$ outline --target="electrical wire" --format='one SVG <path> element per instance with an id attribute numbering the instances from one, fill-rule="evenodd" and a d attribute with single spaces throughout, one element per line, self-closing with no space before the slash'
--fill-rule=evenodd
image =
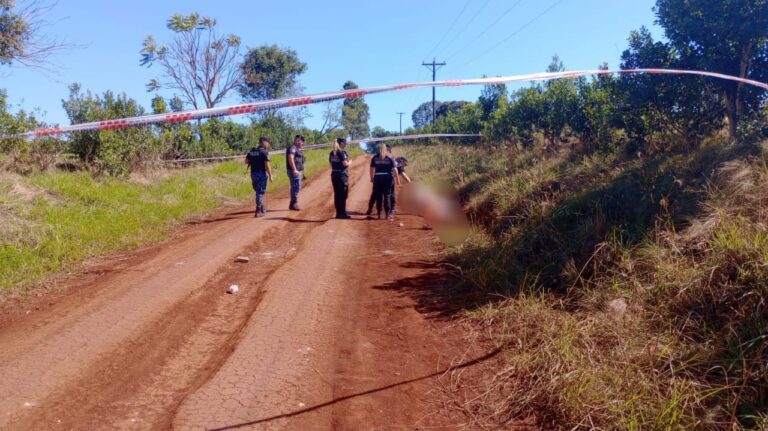
<path id="1" fill-rule="evenodd" d="M 560 4 L 566 0 L 558 0 L 546 9 L 536 16 L 518 28 L 499 42 L 488 49 L 484 51 L 475 57 L 471 60 L 461 65 L 459 69 L 463 68 L 473 63 L 484 56 L 496 49 L 540 19 Z"/>
<path id="2" fill-rule="evenodd" d="M 446 45 L 435 54 L 435 56 L 438 56 L 450 46 L 451 46 L 454 41 L 469 27 L 490 2 L 492 0 L 487 0 L 465 25 L 459 31 Z"/>
<path id="3" fill-rule="evenodd" d="M 454 57 L 482 37 L 486 33 L 503 19 L 507 15 L 519 5 L 524 0 L 518 0 L 508 9 L 493 22 L 474 38 L 463 46 L 458 50 L 454 52 L 445 59 L 446 62 Z"/>
<path id="4" fill-rule="evenodd" d="M 453 29 L 455 25 L 466 10 L 472 0 L 467 0 L 463 7 L 460 11 L 458 15 L 456 16 L 446 32 L 443 35 L 439 41 L 429 52 L 424 58 L 428 58 L 440 45 L 450 33 Z"/>

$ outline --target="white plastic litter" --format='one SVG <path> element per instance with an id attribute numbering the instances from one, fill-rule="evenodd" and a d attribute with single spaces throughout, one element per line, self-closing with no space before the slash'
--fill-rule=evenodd
<path id="1" fill-rule="evenodd" d="M 232 284 L 234 285 L 230 285 L 227 291 L 227 293 L 231 294 L 235 294 L 239 291 L 239 287 L 240 286 Z"/>

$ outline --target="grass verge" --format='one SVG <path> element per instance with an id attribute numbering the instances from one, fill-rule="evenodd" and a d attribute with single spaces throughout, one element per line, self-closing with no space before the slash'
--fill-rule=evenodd
<path id="1" fill-rule="evenodd" d="M 243 162 L 231 161 L 217 164 L 151 172 L 129 178 L 96 178 L 85 172 L 45 172 L 26 177 L 6 175 L 0 178 L 0 291 L 17 291 L 43 280 L 57 272 L 72 269 L 75 264 L 90 257 L 158 242 L 166 238 L 171 228 L 185 221 L 206 215 L 225 204 L 244 201 L 254 194 Z M 327 167 L 327 150 L 313 150 L 306 153 L 305 174 L 309 179 Z M 288 188 L 284 156 L 272 156 L 272 162 L 275 181 L 268 186 L 268 194 Z"/>
<path id="2" fill-rule="evenodd" d="M 768 211 L 766 150 L 755 145 L 730 145 L 714 140 L 691 153 L 661 154 L 645 159 L 628 159 L 616 154 L 584 156 L 565 151 L 549 152 L 535 149 L 520 152 L 502 148 L 438 147 L 405 149 L 415 177 L 450 181 L 461 195 L 475 226 L 467 242 L 445 251 L 445 259 L 455 268 L 466 292 L 475 299 L 462 313 L 487 343 L 504 349 L 501 362 L 473 383 L 478 395 L 466 404 L 470 428 L 505 429 L 517 420 L 534 418 L 543 429 L 723 429 L 766 429 L 768 422 Z"/>

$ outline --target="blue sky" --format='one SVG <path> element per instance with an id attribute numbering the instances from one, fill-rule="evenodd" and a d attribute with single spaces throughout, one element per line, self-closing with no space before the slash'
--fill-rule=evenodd
<path id="1" fill-rule="evenodd" d="M 108 1 L 60 0 L 49 14 L 50 25 L 44 32 L 79 46 L 53 59 L 56 72 L 51 74 L 19 67 L 2 70 L 2 87 L 8 91 L 10 102 L 25 109 L 41 108 L 48 123 L 69 124 L 60 103 L 67 96 L 69 83 L 78 82 L 85 88 L 98 93 L 108 90 L 127 93 L 148 108 L 152 94 L 145 92 L 145 84 L 160 73 L 159 69 L 139 66 L 141 44 L 144 36 L 152 33 L 160 43 L 171 38 L 164 22 L 173 13 L 197 12 L 216 18 L 221 31 L 240 35 L 244 45 L 254 47 L 267 43 L 292 48 L 309 67 L 300 80 L 307 94 L 339 89 L 349 78 L 362 87 L 407 82 L 431 80 L 431 72 L 420 64 L 433 58 L 448 64 L 438 71 L 438 79 L 507 75 L 544 71 L 554 53 L 561 57 L 567 69 L 593 68 L 603 62 L 616 67 L 630 31 L 645 25 L 659 38 L 661 31 L 654 25 L 653 0 L 471 0 L 309 1 L 157 0 Z M 418 89 L 366 97 L 371 111 L 370 125 L 398 131 L 398 112 L 404 112 L 403 129 L 411 124 L 410 114 L 420 103 L 431 100 L 431 89 Z M 481 87 L 437 88 L 437 100 L 476 100 Z M 320 127 L 320 107 L 311 107 L 313 117 L 306 120 L 308 127 Z M 241 103 L 234 92 L 225 104 Z"/>

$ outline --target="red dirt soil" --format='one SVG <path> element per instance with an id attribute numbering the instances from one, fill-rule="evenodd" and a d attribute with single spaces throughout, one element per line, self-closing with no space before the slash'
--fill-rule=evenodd
<path id="1" fill-rule="evenodd" d="M 438 245 L 431 231 L 422 230 L 420 217 L 399 213 L 396 221 L 366 221 L 358 214 L 351 220 L 334 220 L 330 182 L 325 174 L 307 185 L 300 195 L 304 211 L 288 213 L 286 196 L 267 195 L 268 217 L 253 219 L 251 206 L 223 211 L 217 216 L 181 228 L 171 240 L 159 245 L 101 259 L 88 265 L 86 272 L 62 280 L 63 289 L 25 302 L 5 302 L 0 319 L 0 429 L 340 429 L 459 429 L 461 418 L 445 406 L 437 380 L 454 366 L 470 366 L 475 363 L 455 364 L 450 361 L 466 352 L 462 333 L 441 310 L 443 305 L 422 300 L 413 292 L 445 289 L 446 276 L 436 263 Z M 357 159 L 352 171 L 349 207 L 363 211 L 370 191 L 364 160 Z M 225 294 L 229 284 L 239 284 L 240 292 L 234 295 Z M 234 263 L 235 256 L 250 256 L 250 263 Z"/>

